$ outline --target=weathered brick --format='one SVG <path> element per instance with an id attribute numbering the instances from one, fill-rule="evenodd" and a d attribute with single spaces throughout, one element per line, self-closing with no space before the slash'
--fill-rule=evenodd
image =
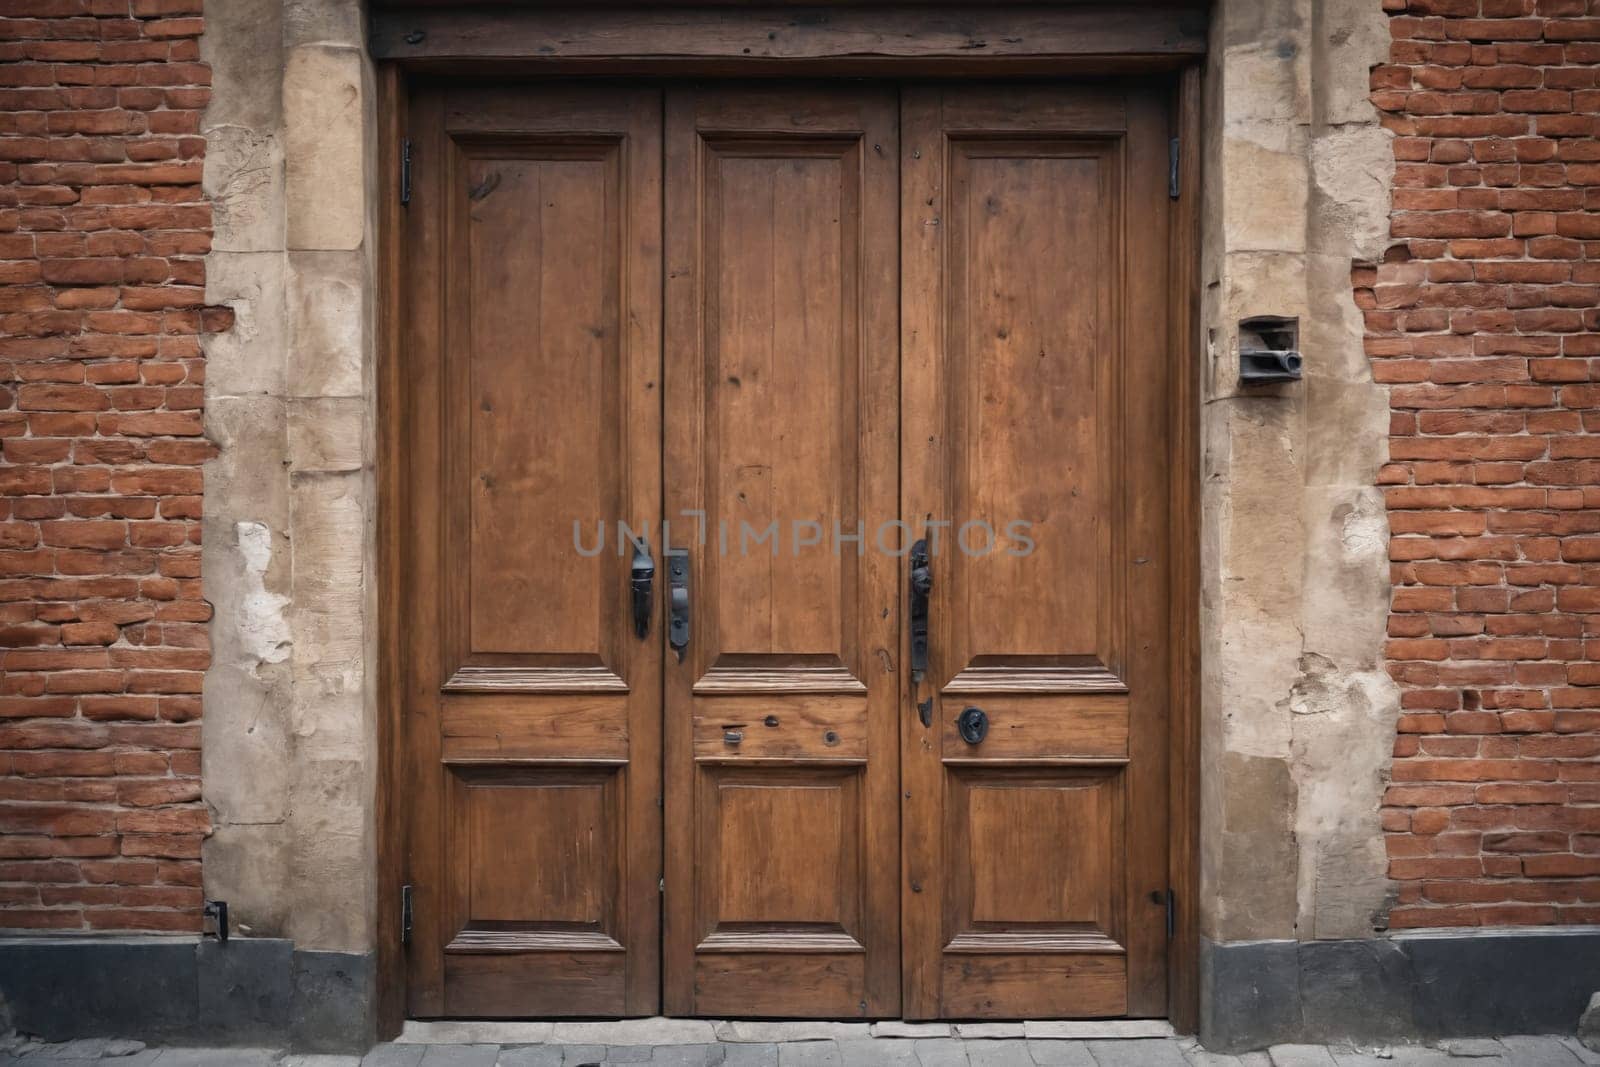
<path id="1" fill-rule="evenodd" d="M 5 47 L 0 60 L 0 251 L 0 581 L 15 584 L 0 600 L 0 855 L 0 929 L 193 931 L 198 925 L 198 842 L 210 823 L 199 795 L 196 692 L 210 653 L 205 629 L 189 621 L 149 626 L 163 603 L 204 603 L 194 579 L 200 466 L 213 452 L 203 440 L 199 331 L 228 328 L 232 315 L 203 310 L 204 254 L 210 247 L 210 209 L 200 191 L 204 144 L 197 134 L 211 79 L 195 45 L 203 26 L 200 0 L 32 0 L 2 13 Z"/>
<path id="2" fill-rule="evenodd" d="M 1396 130 L 1391 262 L 1352 270 L 1357 305 L 1365 310 L 1374 379 L 1391 385 L 1391 457 L 1378 476 L 1389 505 L 1394 587 L 1386 652 L 1389 672 L 1403 687 L 1393 769 L 1382 818 L 1399 903 L 1388 916 L 1394 928 L 1592 921 L 1596 910 L 1571 880 L 1600 875 L 1599 810 L 1600 786 L 1580 801 L 1574 791 L 1600 779 L 1600 550 L 1600 389 L 1597 382 L 1600 228 L 1600 127 L 1596 121 L 1600 23 L 1580 0 L 1413 0 L 1391 21 L 1391 63 L 1373 72 L 1371 98 Z"/>

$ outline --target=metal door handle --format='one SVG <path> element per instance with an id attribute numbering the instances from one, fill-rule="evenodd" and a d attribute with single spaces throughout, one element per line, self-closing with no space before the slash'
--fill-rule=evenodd
<path id="1" fill-rule="evenodd" d="M 634 554 L 631 566 L 631 577 L 632 607 L 634 630 L 637 637 L 643 639 L 648 635 L 651 615 L 653 581 L 655 569 L 647 541 L 643 538 L 634 540 Z"/>
<path id="2" fill-rule="evenodd" d="M 682 663 L 690 635 L 689 559 L 687 549 L 669 549 L 665 553 L 668 568 L 669 590 L 669 642 L 677 654 L 678 661 Z"/>
<path id="3" fill-rule="evenodd" d="M 932 586 L 932 579 L 927 539 L 918 539 L 912 546 L 910 552 L 910 615 L 911 635 L 910 658 L 911 678 L 914 684 L 920 684 L 925 677 L 928 661 L 928 624 L 929 596 Z"/>

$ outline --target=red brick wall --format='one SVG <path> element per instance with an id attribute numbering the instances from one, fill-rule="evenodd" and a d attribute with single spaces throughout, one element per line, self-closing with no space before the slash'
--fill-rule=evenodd
<path id="1" fill-rule="evenodd" d="M 1384 817 L 1392 876 L 1400 883 L 1393 927 L 1600 923 L 1600 603 L 1600 233 L 1600 1 L 1568 0 L 1383 0 L 1391 12 L 1391 63 L 1373 71 L 1373 100 L 1396 136 L 1392 247 L 1383 265 L 1355 272 L 1376 378 L 1392 385 L 1391 462 L 1380 475 L 1388 496 L 1394 588 L 1387 654 L 1404 700 Z"/>
<path id="2" fill-rule="evenodd" d="M 202 434 L 202 329 L 224 326 L 225 313 L 202 308 L 211 214 L 201 191 L 200 109 L 208 102 L 209 71 L 199 60 L 200 0 L 0 0 L 0 595 L 0 929 L 199 929 L 201 840 L 209 825 L 199 788 L 199 693 L 209 651 L 200 568 L 201 463 L 211 451 Z"/>

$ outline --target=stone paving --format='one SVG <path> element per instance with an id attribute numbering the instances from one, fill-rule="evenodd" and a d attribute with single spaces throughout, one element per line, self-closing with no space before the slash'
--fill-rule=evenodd
<path id="1" fill-rule="evenodd" d="M 1517 1067 L 1574 1067 L 1600 1065 L 1600 1056 L 1569 1037 L 1531 1036 L 1444 1041 L 1437 1045 L 1370 1048 L 1312 1045 L 1282 1045 L 1236 1057 L 1209 1053 L 1188 1037 L 1132 1037 L 1083 1039 L 1018 1036 L 961 1037 L 940 1023 L 944 1036 L 918 1036 L 911 1024 L 879 1024 L 904 1031 L 900 1036 L 874 1036 L 865 1024 L 813 1024 L 842 1029 L 826 1036 L 774 1041 L 752 1040 L 765 1025 L 778 1037 L 789 1024 L 743 1024 L 746 1033 L 712 1042 L 681 1041 L 650 1044 L 568 1043 L 430 1043 L 407 1034 L 398 1042 L 379 1045 L 363 1056 L 305 1055 L 270 1049 L 214 1048 L 153 1048 L 132 1040 L 84 1039 L 63 1044 L 44 1044 L 16 1038 L 0 1042 L 0 1065 L 154 1067 L 596 1067 L 614 1064 L 655 1064 L 679 1067 L 1070 1067 L 1411 1067 L 1513 1065 Z M 584 1023 L 585 1032 L 599 1037 L 610 1024 Z"/>

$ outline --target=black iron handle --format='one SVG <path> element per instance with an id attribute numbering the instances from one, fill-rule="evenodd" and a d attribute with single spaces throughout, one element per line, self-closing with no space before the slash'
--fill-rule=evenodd
<path id="1" fill-rule="evenodd" d="M 643 639 L 648 635 L 651 615 L 653 583 L 655 569 L 647 541 L 643 537 L 633 541 L 634 553 L 631 566 L 630 578 L 634 632 L 638 638 Z"/>
<path id="2" fill-rule="evenodd" d="M 928 626 L 929 596 L 932 586 L 932 578 L 927 539 L 919 539 L 912 546 L 910 552 L 910 615 L 911 635 L 910 658 L 911 678 L 914 684 L 920 684 L 925 677 L 928 661 Z"/>
<path id="3" fill-rule="evenodd" d="M 669 592 L 669 643 L 675 651 L 679 662 L 683 661 L 690 634 L 689 558 L 687 549 L 669 550 L 665 552 L 668 570 Z"/>

